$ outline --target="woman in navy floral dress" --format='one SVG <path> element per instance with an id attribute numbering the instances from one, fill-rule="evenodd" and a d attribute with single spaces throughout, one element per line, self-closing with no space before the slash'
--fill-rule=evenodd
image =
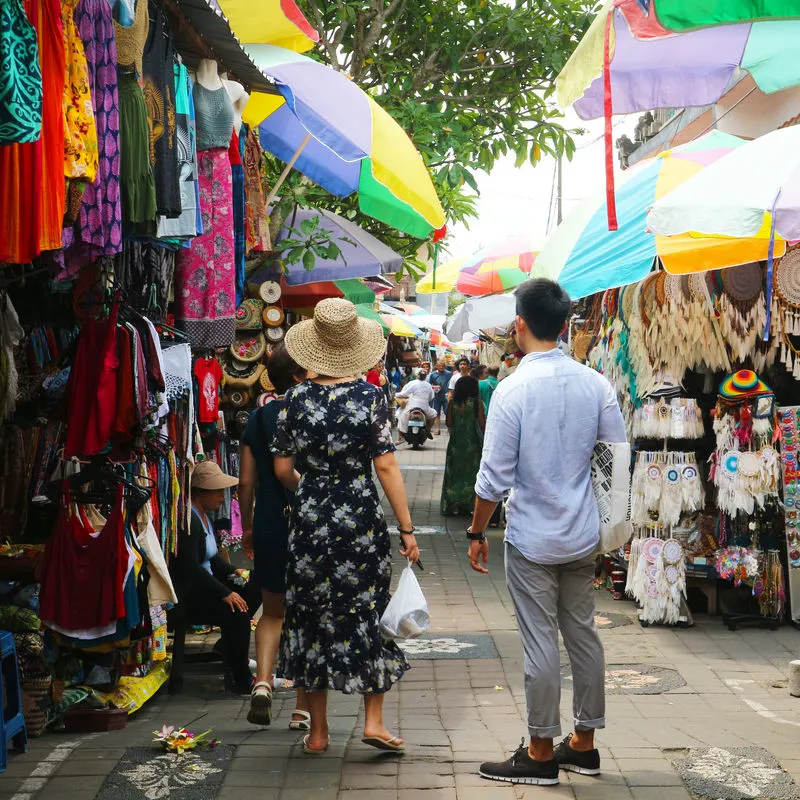
<path id="1" fill-rule="evenodd" d="M 382 716 L 383 696 L 409 667 L 396 642 L 383 640 L 378 622 L 390 599 L 391 541 L 372 474 L 373 465 L 400 524 L 402 553 L 416 562 L 419 556 L 402 481 L 395 455 L 384 392 L 360 379 L 357 374 L 376 363 L 383 348 L 382 332 L 357 317 L 353 305 L 343 300 L 326 300 L 318 305 L 314 321 L 291 327 L 285 341 L 288 352 L 304 368 L 319 376 L 288 391 L 273 446 L 276 476 L 296 492 L 288 549 L 286 609 L 280 656 L 282 674 L 307 690 L 312 729 L 305 741 L 306 753 L 323 752 L 329 742 L 326 712 L 327 689 L 364 694 L 366 717 L 364 741 L 381 749 L 401 750 L 404 744 L 384 727 Z"/>

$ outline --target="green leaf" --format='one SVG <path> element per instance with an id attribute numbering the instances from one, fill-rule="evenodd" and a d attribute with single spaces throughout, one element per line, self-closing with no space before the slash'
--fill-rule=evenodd
<path id="1" fill-rule="evenodd" d="M 313 270 L 316 260 L 314 254 L 308 249 L 303 256 L 302 262 L 305 269 L 309 271 Z"/>
<path id="2" fill-rule="evenodd" d="M 304 235 L 311 236 L 318 227 L 320 218 L 317 215 L 316 217 L 308 218 L 301 220 L 300 227 Z"/>

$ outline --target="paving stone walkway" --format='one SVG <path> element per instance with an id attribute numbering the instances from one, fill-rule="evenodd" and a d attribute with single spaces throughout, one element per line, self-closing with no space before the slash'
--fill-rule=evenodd
<path id="1" fill-rule="evenodd" d="M 420 452 L 401 451 L 400 458 L 416 525 L 425 526 L 419 537 L 425 569 L 421 579 L 434 622 L 428 637 L 405 645 L 413 668 L 386 698 L 386 720 L 409 744 L 405 756 L 382 755 L 360 743 L 363 715 L 358 698 L 330 694 L 332 745 L 324 757 L 303 757 L 300 735 L 286 728 L 294 697 L 279 694 L 272 729 L 256 729 L 246 722 L 246 701 L 224 696 L 220 679 L 211 672 L 188 676 L 181 696 L 158 695 L 119 732 L 86 736 L 50 734 L 34 741 L 27 756 L 12 755 L 7 772 L 0 776 L 1 800 L 159 800 L 166 797 L 182 800 L 450 800 L 542 798 L 588 800 L 744 800 L 748 798 L 800 799 L 800 699 L 790 698 L 786 686 L 789 659 L 800 657 L 800 633 L 787 626 L 775 632 L 750 628 L 728 633 L 719 619 L 699 616 L 693 629 L 640 628 L 631 602 L 614 602 L 606 592 L 598 592 L 598 624 L 606 648 L 609 727 L 598 736 L 604 772 L 599 779 L 563 774 L 560 787 L 507 786 L 484 781 L 476 774 L 479 761 L 506 757 L 526 734 L 521 649 L 503 577 L 501 534 L 493 532 L 489 576 L 472 573 L 465 559 L 464 520 L 445 520 L 438 512 L 446 439 L 443 435 Z M 185 756 L 165 756 L 151 744 L 152 732 L 164 723 L 183 724 L 207 711 L 202 723 L 223 741 L 218 749 Z M 565 654 L 562 707 L 564 731 L 569 731 L 571 700 L 568 661 Z"/>

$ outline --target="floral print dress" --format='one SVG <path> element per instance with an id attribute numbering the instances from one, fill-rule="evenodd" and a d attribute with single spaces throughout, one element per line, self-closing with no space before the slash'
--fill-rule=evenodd
<path id="1" fill-rule="evenodd" d="M 384 392 L 361 380 L 325 386 L 307 380 L 287 393 L 285 405 L 279 416 L 273 454 L 294 457 L 301 479 L 295 499 L 288 546 L 286 609 L 280 652 L 281 674 L 308 690 L 334 689 L 347 693 L 384 693 L 409 667 L 396 642 L 383 640 L 378 623 L 390 597 L 391 549 L 389 534 L 372 474 L 372 459 L 394 451 Z"/>

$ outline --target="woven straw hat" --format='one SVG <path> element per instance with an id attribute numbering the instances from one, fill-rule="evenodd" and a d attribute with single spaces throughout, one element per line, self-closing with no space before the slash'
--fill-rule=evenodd
<path id="1" fill-rule="evenodd" d="M 332 298 L 321 301 L 315 308 L 314 319 L 294 325 L 286 332 L 285 345 L 290 355 L 298 365 L 319 375 L 337 378 L 357 375 L 367 371 L 381 359 L 385 350 L 385 343 L 381 326 L 377 321 L 359 318 L 352 302 L 339 298 Z"/>

